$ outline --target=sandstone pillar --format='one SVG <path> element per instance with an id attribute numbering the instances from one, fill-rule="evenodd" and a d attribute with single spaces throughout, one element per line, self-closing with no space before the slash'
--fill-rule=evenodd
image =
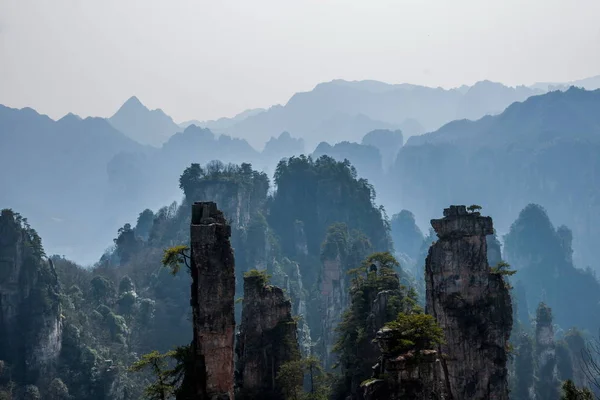
<path id="1" fill-rule="evenodd" d="M 427 297 L 426 312 L 434 316 L 444 332 L 446 343 L 440 347 L 446 384 L 451 398 L 457 400 L 508 400 L 507 369 L 507 345 L 512 326 L 512 307 L 508 287 L 501 275 L 492 271 L 488 263 L 486 236 L 493 234 L 493 223 L 491 217 L 483 217 L 477 212 L 468 212 L 464 206 L 452 206 L 444 211 L 444 218 L 430 221 L 439 238 L 430 248 L 426 261 L 426 287 Z"/>
<path id="2" fill-rule="evenodd" d="M 231 230 L 223 215 L 214 202 L 197 202 L 192 205 L 191 238 L 191 268 L 192 284 L 191 303 L 193 314 L 193 333 L 192 350 L 194 354 L 194 370 L 193 375 L 196 395 L 198 399 L 207 400 L 225 399 L 232 400 L 234 396 L 234 341 L 235 329 L 234 306 L 235 284 L 234 257 L 230 242 Z"/>

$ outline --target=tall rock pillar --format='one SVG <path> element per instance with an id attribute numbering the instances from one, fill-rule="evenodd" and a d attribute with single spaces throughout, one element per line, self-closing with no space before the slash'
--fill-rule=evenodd
<path id="1" fill-rule="evenodd" d="M 508 400 L 507 369 L 507 346 L 512 326 L 512 306 L 508 288 L 501 275 L 492 271 L 488 263 L 486 236 L 493 234 L 493 223 L 491 217 L 483 217 L 477 212 L 468 212 L 464 206 L 451 206 L 444 210 L 444 218 L 430 221 L 439 239 L 431 246 L 426 261 L 426 287 L 427 297 L 426 312 L 433 315 L 444 331 L 446 343 L 440 346 L 445 380 L 451 399 L 490 400 Z"/>
<path id="2" fill-rule="evenodd" d="M 230 242 L 231 230 L 223 215 L 214 202 L 195 202 L 192 207 L 191 234 L 191 274 L 192 278 L 191 303 L 193 314 L 193 334 L 192 349 L 194 356 L 194 377 L 196 398 L 203 400 L 232 400 L 234 396 L 234 341 L 235 329 L 234 306 L 235 284 L 234 257 Z"/>
<path id="3" fill-rule="evenodd" d="M 297 333 L 297 325 L 292 316 L 292 305 L 282 289 L 268 284 L 266 274 L 252 270 L 244 276 L 244 292 L 242 318 L 238 339 L 236 344 L 237 364 L 236 380 L 237 384 L 237 399 L 249 399 L 281 400 L 285 399 L 284 394 L 276 379 L 281 366 L 289 361 L 300 360 L 300 354 Z"/>

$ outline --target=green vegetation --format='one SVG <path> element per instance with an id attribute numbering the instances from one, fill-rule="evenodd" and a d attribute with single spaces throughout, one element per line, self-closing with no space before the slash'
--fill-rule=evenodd
<path id="1" fill-rule="evenodd" d="M 503 276 L 510 276 L 514 275 L 517 271 L 513 270 L 509 270 L 510 266 L 507 262 L 501 261 L 495 266 L 490 269 L 493 274 L 497 274 Z"/>
<path id="2" fill-rule="evenodd" d="M 395 354 L 401 354 L 409 351 L 413 351 L 417 354 L 424 350 L 435 349 L 439 345 L 444 343 L 444 336 L 443 331 L 432 316 L 424 313 L 418 312 L 408 314 L 401 312 L 395 320 L 386 324 L 385 327 L 392 330 L 394 343 L 393 347 Z"/>
<path id="3" fill-rule="evenodd" d="M 593 395 L 591 391 L 586 388 L 580 389 L 579 390 L 571 380 L 566 380 L 562 385 L 562 391 L 561 400 L 593 400 Z"/>
<path id="4" fill-rule="evenodd" d="M 254 278 L 258 280 L 260 286 L 267 286 L 270 282 L 271 276 L 268 272 L 264 270 L 253 269 L 249 271 L 244 273 L 244 278 Z"/>
<path id="5" fill-rule="evenodd" d="M 154 381 L 147 386 L 144 390 L 145 398 L 149 400 L 165 400 L 170 399 L 179 392 L 186 372 L 186 368 L 189 358 L 190 350 L 189 346 L 182 346 L 163 355 L 156 350 L 144 355 L 129 368 L 130 372 L 139 372 L 148 369 L 151 371 Z M 175 364 L 169 369 L 169 364 Z"/>
<path id="6" fill-rule="evenodd" d="M 366 258 L 359 267 L 349 271 L 352 278 L 350 289 L 350 306 L 344 313 L 341 321 L 336 330 L 337 338 L 334 349 L 338 356 L 339 377 L 336 386 L 336 396 L 341 398 L 357 389 L 360 383 L 371 375 L 371 367 L 375 364 L 378 351 L 373 342 L 376 332 L 385 324 L 394 320 L 401 312 L 410 313 L 419 309 L 417 303 L 416 292 L 401 285 L 399 277 L 395 270 L 399 268 L 399 263 L 391 254 L 387 253 L 375 253 Z M 380 293 L 385 293 L 387 306 L 375 319 L 369 318 L 373 309 L 374 302 Z"/>
<path id="7" fill-rule="evenodd" d="M 270 208 L 269 223 L 280 238 L 282 250 L 289 255 L 294 255 L 297 238 L 297 220 L 302 224 L 309 254 L 318 255 L 328 226 L 336 222 L 345 223 L 349 229 L 363 232 L 377 251 L 390 250 L 392 246 L 389 234 L 389 225 L 383 209 L 374 204 L 375 192 L 372 186 L 364 179 L 358 179 L 355 170 L 348 161 L 338 162 L 326 155 L 314 160 L 310 157 L 300 156 L 282 160 L 277 166 L 275 174 L 275 182 L 277 189 Z"/>
<path id="8" fill-rule="evenodd" d="M 290 361 L 282 365 L 277 374 L 277 380 L 283 392 L 285 400 L 325 400 L 329 399 L 330 385 L 330 379 L 327 373 L 323 370 L 320 360 L 314 356 L 310 356 L 299 360 Z M 308 383 L 308 388 L 306 392 L 304 389 L 302 383 L 305 378 Z"/>
<path id="9" fill-rule="evenodd" d="M 164 250 L 162 261 L 163 266 L 169 268 L 172 274 L 176 275 L 179 271 L 183 263 L 187 268 L 189 272 L 190 269 L 190 265 L 188 261 L 191 257 L 186 253 L 189 251 L 189 247 L 185 245 L 179 245 Z"/>

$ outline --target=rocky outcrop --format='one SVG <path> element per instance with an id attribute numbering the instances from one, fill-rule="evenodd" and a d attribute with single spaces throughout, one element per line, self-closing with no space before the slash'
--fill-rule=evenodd
<path id="1" fill-rule="evenodd" d="M 438 351 L 434 350 L 411 351 L 398 355 L 394 350 L 394 329 L 384 328 L 378 332 L 375 340 L 381 353 L 380 362 L 373 367 L 374 377 L 362 384 L 363 395 L 365 400 L 437 400 L 450 399 L 447 395 L 444 374 Z"/>
<path id="2" fill-rule="evenodd" d="M 312 346 L 312 342 L 310 328 L 307 322 L 307 295 L 304 289 L 302 277 L 299 264 L 285 257 L 281 262 L 275 261 L 273 267 L 274 271 L 272 281 L 284 289 L 289 296 L 292 303 L 292 314 L 300 317 L 297 322 L 298 336 L 298 341 L 300 346 L 301 354 L 306 357 L 311 356 Z"/>
<path id="3" fill-rule="evenodd" d="M 10 210 L 2 210 L 0 217 L 0 359 L 6 367 L 10 366 L 13 381 L 22 384 L 44 385 L 47 377 L 51 375 L 60 351 L 62 329 L 58 279 L 52 263 L 43 259 L 44 253 L 40 239 L 35 230 L 31 229 L 24 218 Z"/>
<path id="4" fill-rule="evenodd" d="M 235 329 L 234 306 L 235 284 L 234 257 L 230 242 L 231 230 L 223 215 L 214 202 L 197 202 L 192 205 L 191 236 L 191 274 L 192 278 L 191 301 L 193 316 L 193 334 L 192 349 L 194 362 L 191 380 L 194 384 L 194 392 L 197 399 L 234 399 L 234 339 Z"/>
<path id="5" fill-rule="evenodd" d="M 296 323 L 292 316 L 292 305 L 281 288 L 267 284 L 267 277 L 265 273 L 254 270 L 246 274 L 244 278 L 244 291 L 242 319 L 236 345 L 237 362 L 236 367 L 236 399 L 284 399 L 283 393 L 280 388 L 276 379 L 280 366 L 289 361 L 300 359 Z"/>
<path id="6" fill-rule="evenodd" d="M 439 350 L 444 356 L 441 361 L 449 398 L 477 400 L 481 399 L 508 400 L 507 369 L 507 345 L 512 326 L 512 306 L 508 288 L 500 274 L 492 272 L 488 263 L 486 236 L 493 234 L 493 223 L 491 217 L 483 217 L 477 212 L 468 212 L 465 206 L 451 206 L 444 210 L 444 218 L 430 221 L 439 239 L 432 245 L 426 260 L 426 312 L 434 316 L 444 332 L 446 343 L 440 346 Z"/>
<path id="7" fill-rule="evenodd" d="M 556 349 L 554 335 L 552 311 L 546 304 L 540 303 L 537 309 L 536 314 L 535 345 L 535 356 L 537 368 L 535 387 L 536 399 L 557 400 L 560 398 L 559 386 L 560 384 L 557 372 Z"/>
<path id="8" fill-rule="evenodd" d="M 322 260 L 323 267 L 321 280 L 322 312 L 323 317 L 321 335 L 323 362 L 325 369 L 331 369 L 335 363 L 335 359 L 332 353 L 335 341 L 335 329 L 340 322 L 343 313 L 348 303 L 347 294 L 347 289 L 345 281 L 345 272 L 343 268 L 340 254 L 339 253 L 334 257 L 327 257 Z"/>

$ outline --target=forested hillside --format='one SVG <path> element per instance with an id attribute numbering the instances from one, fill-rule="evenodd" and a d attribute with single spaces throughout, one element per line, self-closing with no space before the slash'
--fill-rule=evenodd
<path id="1" fill-rule="evenodd" d="M 434 325 L 422 318 L 425 294 L 425 257 L 436 233 L 425 237 L 415 224 L 413 214 L 406 210 L 389 220 L 382 208 L 376 205 L 372 185 L 357 176 L 353 165 L 324 156 L 317 159 L 301 156 L 279 162 L 272 187 L 267 175 L 253 169 L 250 164 L 234 165 L 215 161 L 205 165 L 191 164 L 180 174 L 179 185 L 184 195 L 183 203 L 141 212 L 136 222 L 124 224 L 115 234 L 114 249 L 106 253 L 92 269 L 85 269 L 60 256 L 45 256 L 39 236 L 22 217 L 9 210 L 3 210 L 1 230 L 3 270 L 20 271 L 4 277 L 0 287 L 31 294 L 9 297 L 16 307 L 44 308 L 45 318 L 37 319 L 18 312 L 25 319 L 34 338 L 14 336 L 20 348 L 37 357 L 26 368 L 7 346 L 0 355 L 4 372 L 0 376 L 3 393 L 39 393 L 50 398 L 137 399 L 156 378 L 151 372 L 135 372 L 130 368 L 144 353 L 176 351 L 161 362 L 183 366 L 192 333 L 189 286 L 191 282 L 184 249 L 190 241 L 191 203 L 198 201 L 215 201 L 231 225 L 231 243 L 235 254 L 236 296 L 243 303 L 244 277 L 256 269 L 269 273 L 272 283 L 283 288 L 290 301 L 290 312 L 296 316 L 298 346 L 301 356 L 325 369 L 318 383 L 319 393 L 337 398 L 372 398 L 367 383 L 380 354 L 372 341 L 381 339 L 378 332 L 386 323 L 395 329 L 406 324 L 423 324 L 428 340 L 416 346 L 423 351 L 441 341 Z M 571 259 L 571 235 L 568 227 L 553 228 L 542 206 L 528 205 L 503 238 L 504 250 L 488 232 L 488 257 L 483 262 L 512 283 L 513 327 L 505 332 L 518 353 L 507 365 L 510 386 L 516 395 L 530 387 L 548 399 L 559 399 L 561 381 L 572 380 L 579 386 L 587 386 L 581 350 L 597 329 L 598 282 L 594 274 L 575 268 Z M 175 274 L 161 264 L 176 265 L 165 258 L 168 247 L 181 256 L 181 269 Z M 24 328 L 3 314 L 2 335 Z M 172 390 L 186 388 L 181 374 L 173 372 Z M 501 260 L 501 252 L 516 274 L 495 265 Z M 541 357 L 542 345 L 552 349 L 552 360 Z M 236 319 L 240 321 L 242 308 L 236 304 Z M 460 218 L 480 218 L 477 211 Z M 558 376 L 546 371 L 556 367 Z M 385 390 L 395 392 L 392 383 Z"/>
<path id="2" fill-rule="evenodd" d="M 498 221 L 496 229 L 502 233 L 507 233 L 511 223 L 528 203 L 542 204 L 555 223 L 567 225 L 573 232 L 574 261 L 581 267 L 595 267 L 594 241 L 599 224 L 598 202 L 600 154 L 600 92 L 572 88 L 565 92 L 556 91 L 513 104 L 498 116 L 488 116 L 476 121 L 454 121 L 435 132 L 411 138 L 400 151 L 387 181 L 384 202 L 413 211 L 420 226 L 425 226 L 427 219 L 444 204 L 474 202 L 485 207 Z"/>

